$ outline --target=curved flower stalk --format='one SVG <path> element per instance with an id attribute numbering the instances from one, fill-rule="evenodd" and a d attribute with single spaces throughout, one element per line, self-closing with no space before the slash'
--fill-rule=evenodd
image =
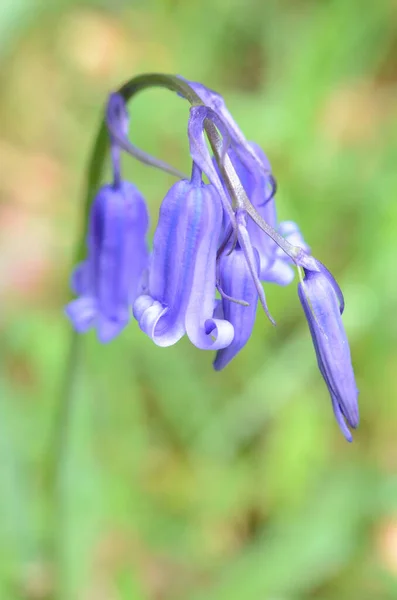
<path id="1" fill-rule="evenodd" d="M 348 342 L 341 317 L 343 309 L 343 298 L 339 287 L 331 275 L 322 264 L 317 261 L 318 271 L 304 270 L 304 279 L 300 282 L 298 287 L 299 297 L 305 312 L 317 357 L 319 368 L 329 390 L 335 415 L 342 432 L 348 441 L 352 441 L 352 436 L 346 424 L 355 429 L 359 422 L 358 406 L 357 402 L 358 392 L 355 381 Z"/>
<path id="2" fill-rule="evenodd" d="M 144 164 L 160 169 L 175 176 L 183 178 L 184 174 L 167 163 L 156 158 L 138 148 L 131 143 L 128 136 L 128 130 L 129 118 L 125 102 L 120 93 L 110 93 L 106 109 L 105 121 L 112 143 L 112 149 L 117 148 L 117 151 L 123 150 Z"/>
<path id="3" fill-rule="evenodd" d="M 222 96 L 199 83 L 172 76 L 155 74 L 136 77 L 109 97 L 105 117 L 91 165 L 88 198 L 93 187 L 99 188 L 97 164 L 103 164 L 105 136 L 109 136 L 114 183 L 100 187 L 90 209 L 87 242 L 87 257 L 75 270 L 72 285 L 79 298 L 69 304 L 66 311 L 78 332 L 96 327 L 100 341 L 109 341 L 128 323 L 131 309 L 142 330 L 159 346 L 170 346 L 186 335 L 197 348 L 217 351 L 213 368 L 220 370 L 227 366 L 249 340 L 254 324 L 258 299 L 272 324 L 262 282 L 286 285 L 293 280 L 292 264 L 305 270 L 299 286 L 299 296 L 309 324 L 320 370 L 328 386 L 336 419 L 346 438 L 351 441 L 350 429 L 358 425 L 357 393 L 347 339 L 340 316 L 343 310 L 343 297 L 332 275 L 311 254 L 296 223 L 289 221 L 278 222 L 275 202 L 276 184 L 269 161 L 260 147 L 246 139 L 227 108 Z M 192 103 L 187 131 L 193 168 L 190 180 L 168 165 L 141 151 L 130 142 L 128 134 L 129 119 L 126 103 L 136 92 L 151 86 L 161 86 L 177 92 Z M 144 199 L 135 187 L 122 179 L 120 161 L 121 152 L 126 152 L 142 162 L 183 177 L 167 193 L 162 203 L 150 260 L 146 245 L 148 217 Z M 202 182 L 203 173 L 208 178 L 209 184 Z M 222 299 L 216 299 L 217 290 Z"/>
<path id="4" fill-rule="evenodd" d="M 218 349 L 228 346 L 232 340 L 234 333 L 232 324 L 226 320 L 213 318 L 215 303 L 217 246 L 221 231 L 222 221 L 222 205 L 215 188 L 202 182 L 200 170 L 194 165 L 191 181 L 183 180 L 175 184 L 165 197 L 161 206 L 158 225 L 155 233 L 147 293 L 137 298 L 134 305 L 134 315 L 143 331 L 159 346 L 169 346 L 176 343 L 185 333 L 194 345 L 202 349 Z"/>

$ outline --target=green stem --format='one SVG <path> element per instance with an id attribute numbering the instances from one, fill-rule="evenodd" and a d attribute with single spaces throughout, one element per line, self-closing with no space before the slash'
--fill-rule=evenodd
<path id="1" fill-rule="evenodd" d="M 89 212 L 91 203 L 101 181 L 109 148 L 109 140 L 106 126 L 104 120 L 102 120 L 93 147 L 91 157 L 89 163 L 85 188 L 84 201 L 83 216 L 73 264 L 76 264 L 84 258 L 85 252 L 85 242 L 88 225 Z"/>
<path id="2" fill-rule="evenodd" d="M 57 408 L 49 453 L 49 473 L 48 471 L 51 506 L 50 504 L 51 532 L 49 553 L 54 569 L 54 597 L 58 599 L 62 597 L 63 567 L 63 531 L 67 528 L 64 497 L 64 481 L 70 433 L 74 412 L 75 389 L 78 377 L 78 372 L 81 361 L 82 349 L 81 337 L 72 329 L 60 395 L 60 400 Z M 80 234 L 77 241 L 74 260 L 74 264 L 81 261 L 85 253 L 85 234 L 87 227 L 90 204 L 101 180 L 107 153 L 108 139 L 105 123 L 102 122 L 95 140 L 87 174 L 83 215 Z"/>
<path id="3" fill-rule="evenodd" d="M 74 402 L 77 397 L 75 390 L 77 384 L 82 348 L 80 336 L 73 330 L 71 336 L 61 390 L 60 401 L 55 415 L 54 432 L 49 454 L 50 465 L 49 470 L 50 502 L 50 542 L 48 550 L 50 559 L 54 569 L 54 598 L 60 600 L 63 596 L 64 570 L 64 532 L 67 527 L 67 512 L 65 504 L 65 486 L 67 470 L 67 460 L 70 434 L 74 413 Z"/>
<path id="4" fill-rule="evenodd" d="M 168 89 L 177 93 L 189 101 L 192 106 L 201 105 L 204 103 L 199 96 L 187 82 L 177 76 L 154 73 L 152 74 L 146 74 L 138 76 L 129 81 L 121 87 L 118 91 L 127 103 L 134 95 L 143 90 L 152 87 L 162 87 Z"/>

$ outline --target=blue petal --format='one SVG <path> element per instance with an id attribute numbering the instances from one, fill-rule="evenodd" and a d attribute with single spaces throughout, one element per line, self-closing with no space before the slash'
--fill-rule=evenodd
<path id="1" fill-rule="evenodd" d="M 91 289 L 91 284 L 88 270 L 87 265 L 87 261 L 83 261 L 76 266 L 72 273 L 70 284 L 71 289 L 75 295 L 79 295 L 90 294 L 89 290 Z"/>
<path id="2" fill-rule="evenodd" d="M 97 303 L 93 297 L 85 296 L 72 301 L 65 307 L 65 314 L 68 316 L 77 332 L 84 333 L 94 326 L 97 315 Z"/>
<path id="3" fill-rule="evenodd" d="M 285 259 L 268 259 L 267 262 L 264 256 L 262 254 L 261 271 L 261 280 L 267 282 L 283 286 L 289 285 L 293 281 L 295 274 L 293 269 Z"/>
<path id="4" fill-rule="evenodd" d="M 98 321 L 97 327 L 97 331 L 98 339 L 101 343 L 108 343 L 117 336 L 128 323 L 128 319 L 124 320 L 118 319 L 120 320 L 109 319 L 102 315 L 101 315 Z"/>

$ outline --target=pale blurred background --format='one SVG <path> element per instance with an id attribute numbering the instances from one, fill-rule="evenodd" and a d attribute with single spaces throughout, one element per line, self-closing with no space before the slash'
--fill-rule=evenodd
<path id="1" fill-rule="evenodd" d="M 0 600 L 384 600 L 397 598 L 397 271 L 397 5 L 395 0 L 194 0 L 144 1 L 0 0 Z M 334 422 L 329 396 L 321 378 L 294 284 L 284 289 L 267 286 L 269 307 L 279 326 L 272 328 L 260 311 L 251 342 L 223 373 L 212 372 L 212 354 L 198 351 L 186 339 L 170 349 L 156 348 L 134 323 L 113 343 L 101 347 L 93 334 L 85 336 L 75 363 L 67 410 L 62 409 L 71 334 L 61 308 L 68 299 L 68 279 L 82 216 L 82 192 L 87 160 L 107 93 L 134 75 L 149 71 L 177 73 L 211 86 L 223 94 L 240 128 L 266 150 L 279 185 L 277 199 L 280 218 L 297 220 L 315 255 L 332 270 L 346 295 L 345 317 L 360 394 L 361 424 L 349 446 Z M 186 134 L 187 103 L 168 91 L 143 92 L 131 105 L 131 136 L 136 144 L 182 169 L 189 170 Z M 159 205 L 173 178 L 126 159 L 126 174 L 138 184 L 150 203 L 153 232 Z"/>

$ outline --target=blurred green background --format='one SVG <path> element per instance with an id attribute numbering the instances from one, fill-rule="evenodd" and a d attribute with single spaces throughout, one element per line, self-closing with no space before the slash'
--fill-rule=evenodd
<path id="1" fill-rule="evenodd" d="M 396 279 L 397 189 L 397 5 L 395 0 L 183 0 L 147 1 L 0 0 L 0 600 L 364 600 L 397 598 L 397 289 Z M 250 343 L 223 373 L 212 372 L 212 354 L 198 351 L 186 339 L 169 349 L 156 348 L 134 323 L 111 345 L 99 346 L 93 333 L 80 338 L 80 349 L 73 348 L 73 377 L 67 374 L 72 331 L 61 310 L 68 297 L 67 284 L 82 219 L 82 193 L 87 160 L 107 93 L 129 78 L 147 70 L 178 73 L 221 91 L 246 137 L 260 143 L 269 157 L 280 188 L 277 197 L 280 218 L 297 220 L 315 255 L 333 271 L 344 292 L 347 306 L 344 321 L 349 336 L 360 395 L 361 423 L 351 446 L 345 442 L 334 420 L 328 393 L 320 375 L 294 283 L 284 290 L 267 285 L 269 307 L 279 326 L 272 328 L 260 310 Z M 165 90 L 146 91 L 131 103 L 131 137 L 137 145 L 189 171 L 186 134 L 187 103 Z M 161 200 L 173 179 L 126 158 L 126 171 L 149 199 L 153 229 Z"/>

